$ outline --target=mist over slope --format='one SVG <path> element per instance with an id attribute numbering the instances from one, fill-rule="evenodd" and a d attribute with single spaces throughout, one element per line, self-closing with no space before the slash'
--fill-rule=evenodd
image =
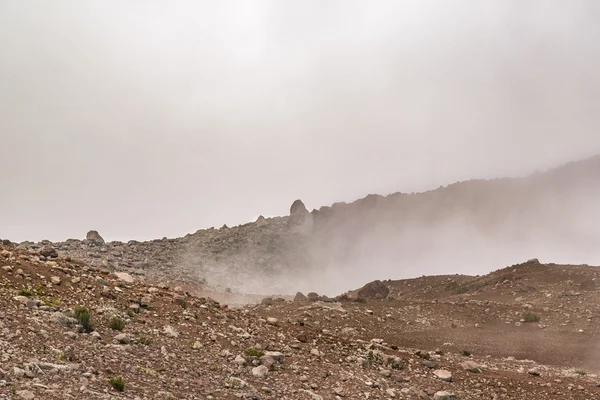
<path id="1" fill-rule="evenodd" d="M 108 268 L 126 271 L 153 279 L 205 282 L 211 286 L 249 293 L 283 294 L 307 291 L 335 295 L 375 279 L 396 279 L 436 274 L 479 274 L 535 257 L 545 262 L 600 264 L 600 229 L 597 222 L 600 215 L 600 155 L 583 161 L 570 163 L 549 171 L 524 177 L 460 182 L 423 193 L 396 193 L 385 196 L 371 195 L 349 204 L 339 203 L 308 212 L 301 203 L 295 203 L 290 217 L 260 218 L 255 222 L 235 227 L 201 230 L 181 238 L 128 243 L 116 242 L 105 243 L 73 239 L 53 245 L 60 253 Z M 23 244 L 34 252 L 43 244 Z"/>

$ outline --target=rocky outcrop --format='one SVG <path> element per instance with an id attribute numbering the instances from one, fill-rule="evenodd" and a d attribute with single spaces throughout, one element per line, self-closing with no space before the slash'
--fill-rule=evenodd
<path id="1" fill-rule="evenodd" d="M 97 231 L 93 230 L 92 230 L 88 232 L 85 239 L 95 244 L 100 246 L 105 244 L 104 240 Z"/>
<path id="2" fill-rule="evenodd" d="M 302 201 L 298 199 L 294 201 L 290 208 L 290 215 L 293 216 L 303 216 L 309 213 L 307 209 Z"/>

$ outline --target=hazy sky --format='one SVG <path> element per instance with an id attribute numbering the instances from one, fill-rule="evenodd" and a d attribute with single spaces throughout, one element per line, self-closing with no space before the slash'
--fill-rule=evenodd
<path id="1" fill-rule="evenodd" d="M 39 1 L 0 1 L 0 237 L 21 240 L 82 238 L 89 229 L 97 229 L 108 241 L 180 236 L 204 227 L 244 223 L 259 215 L 285 215 L 294 199 L 301 198 L 310 210 L 337 201 L 350 201 L 370 193 L 422 190 L 468 178 L 523 174 L 600 153 L 600 1 L 580 1 L 347 1 Z"/>

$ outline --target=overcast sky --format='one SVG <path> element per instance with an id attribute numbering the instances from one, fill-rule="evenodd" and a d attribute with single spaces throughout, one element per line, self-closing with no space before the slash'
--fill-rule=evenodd
<path id="1" fill-rule="evenodd" d="M 375 193 L 424 190 L 463 179 L 523 174 L 600 153 L 600 1 L 580 1 L 347 1 L 36 1 L 0 1 L 0 236 L 14 241 L 83 238 L 88 230 L 97 229 L 108 241 L 182 236 L 203 227 L 242 224 L 260 215 L 286 215 L 293 200 L 301 198 L 310 209 Z"/>

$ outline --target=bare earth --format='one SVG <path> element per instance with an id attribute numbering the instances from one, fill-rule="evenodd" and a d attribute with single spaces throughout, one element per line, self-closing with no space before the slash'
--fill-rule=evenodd
<path id="1" fill-rule="evenodd" d="M 126 283 L 129 277 L 59 258 L 49 259 L 10 247 L 0 247 L 0 356 L 0 399 L 439 399 L 600 399 L 597 375 L 598 295 L 592 282 L 597 276 L 597 268 L 543 265 L 533 262 L 505 269 L 483 277 L 447 276 L 384 283 L 391 290 L 387 299 L 360 301 L 296 302 L 282 300 L 273 304 L 231 308 L 206 298 L 193 296 L 182 287 L 162 287 L 157 283 Z M 82 321 L 73 318 L 76 306 L 89 310 L 92 328 L 84 330 Z M 540 316 L 540 322 L 520 323 L 524 310 Z M 116 390 L 109 379 L 123 377 L 124 391 Z M 121 332 L 109 321 L 117 315 L 125 324 Z M 224 293 L 221 298 L 239 301 L 243 296 Z"/>

